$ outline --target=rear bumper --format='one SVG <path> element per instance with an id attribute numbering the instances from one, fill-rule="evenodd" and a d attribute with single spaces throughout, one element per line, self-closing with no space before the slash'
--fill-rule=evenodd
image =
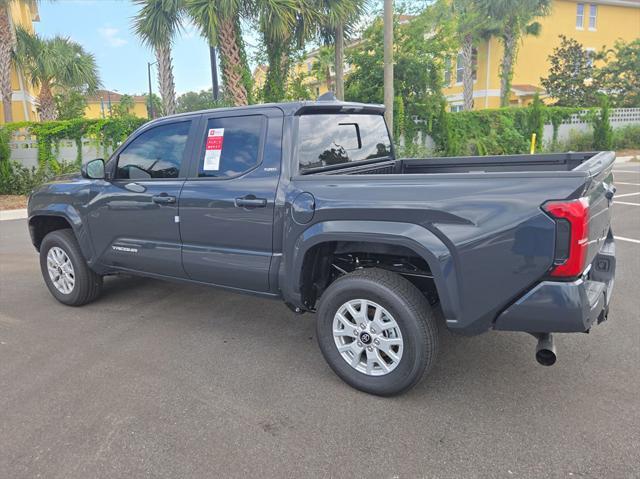
<path id="1" fill-rule="evenodd" d="M 598 323 L 604 321 L 607 317 L 614 280 L 615 266 L 615 245 L 611 236 L 594 260 L 586 277 L 570 282 L 542 281 L 499 315 L 494 325 L 495 330 L 518 331 L 537 333 L 566 332 L 583 332 L 589 330 L 597 320 Z"/>

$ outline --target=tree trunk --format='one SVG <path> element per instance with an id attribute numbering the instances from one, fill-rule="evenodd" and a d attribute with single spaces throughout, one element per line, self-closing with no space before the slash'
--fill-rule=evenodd
<path id="1" fill-rule="evenodd" d="M 9 18 L 8 5 L 4 5 L 0 1 L 0 94 L 4 115 L 4 121 L 8 123 L 13 121 L 12 108 L 11 68 L 12 64 L 11 54 L 13 45 L 13 39 L 11 29 L 11 23 Z"/>
<path id="2" fill-rule="evenodd" d="M 389 129 L 393 132 L 393 105 L 394 101 L 393 68 L 393 0 L 384 0 L 384 50 L 383 54 L 384 72 L 384 94 L 385 118 Z"/>
<path id="3" fill-rule="evenodd" d="M 235 106 L 240 106 L 247 105 L 247 92 L 244 84 L 242 75 L 244 66 L 236 29 L 234 19 L 226 19 L 221 21 L 218 30 L 218 43 L 220 51 L 223 81 L 226 94 L 231 98 Z"/>
<path id="4" fill-rule="evenodd" d="M 164 114 L 169 115 L 176 113 L 176 105 L 175 86 L 172 68 L 171 50 L 169 43 L 156 47 L 156 56 L 158 63 L 158 71 L 159 89 L 162 99 Z"/>
<path id="5" fill-rule="evenodd" d="M 338 100 L 344 100 L 344 26 L 341 22 L 336 26 L 335 37 L 335 94 Z"/>
<path id="6" fill-rule="evenodd" d="M 463 96 L 464 102 L 463 107 L 465 111 L 469 111 L 473 109 L 473 38 L 472 34 L 468 33 L 464 36 L 462 48 L 463 66 Z"/>
<path id="7" fill-rule="evenodd" d="M 517 54 L 517 36 L 512 28 L 506 28 L 502 38 L 501 38 L 504 50 L 501 66 L 501 70 L 500 74 L 501 84 L 500 102 L 502 107 L 510 106 L 510 99 L 511 85 L 514 65 Z"/>
<path id="8" fill-rule="evenodd" d="M 57 119 L 57 111 L 55 103 L 52 92 L 50 86 L 48 82 L 43 82 L 40 88 L 40 92 L 38 98 L 40 118 L 41 121 L 51 121 Z"/>
<path id="9" fill-rule="evenodd" d="M 328 66 L 327 65 L 325 74 L 326 78 L 326 85 L 327 91 L 331 91 L 331 77 L 330 66 Z"/>
<path id="10" fill-rule="evenodd" d="M 287 74 L 289 70 L 289 52 L 287 47 L 282 41 L 274 40 L 266 40 L 265 44 L 267 48 L 267 54 L 269 66 L 267 72 L 263 92 L 263 100 L 266 102 L 278 102 L 283 100 L 286 95 L 286 90 Z"/>

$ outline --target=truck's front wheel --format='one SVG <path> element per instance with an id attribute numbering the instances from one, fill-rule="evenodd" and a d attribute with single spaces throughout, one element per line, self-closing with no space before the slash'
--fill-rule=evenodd
<path id="1" fill-rule="evenodd" d="M 333 282 L 322 295 L 318 309 L 317 334 L 320 347 L 325 358 L 336 374 L 353 387 L 372 394 L 387 396 L 402 393 L 416 384 L 433 363 L 437 352 L 438 336 L 435 319 L 427 300 L 412 283 L 397 274 L 379 269 L 364 269 L 348 274 Z"/>
<path id="2" fill-rule="evenodd" d="M 43 277 L 48 288 L 54 297 L 62 303 L 73 306 L 79 306 L 90 302 L 97 298 L 102 288 L 102 277 L 89 268 L 73 233 L 70 229 L 63 229 L 54 231 L 46 235 L 40 246 L 40 264 Z"/>

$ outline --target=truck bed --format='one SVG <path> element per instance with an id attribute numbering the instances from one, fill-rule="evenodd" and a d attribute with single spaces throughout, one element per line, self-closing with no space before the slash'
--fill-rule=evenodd
<path id="1" fill-rule="evenodd" d="M 596 164 L 606 152 L 572 152 L 569 153 L 522 155 L 488 156 L 453 157 L 411 158 L 383 160 L 378 159 L 348 166 L 332 166 L 316 169 L 312 172 L 306 173 L 335 175 L 340 174 L 360 175 L 369 174 L 414 174 L 459 173 L 508 172 L 542 172 L 569 171 L 587 169 L 592 165 Z"/>

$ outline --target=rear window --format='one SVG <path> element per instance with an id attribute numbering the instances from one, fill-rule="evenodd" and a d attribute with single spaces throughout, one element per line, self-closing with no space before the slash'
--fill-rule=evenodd
<path id="1" fill-rule="evenodd" d="M 298 150 L 300 172 L 311 169 L 391 156 L 391 148 L 390 141 L 383 116 L 379 115 L 349 114 L 316 114 L 301 116 L 299 121 Z"/>

